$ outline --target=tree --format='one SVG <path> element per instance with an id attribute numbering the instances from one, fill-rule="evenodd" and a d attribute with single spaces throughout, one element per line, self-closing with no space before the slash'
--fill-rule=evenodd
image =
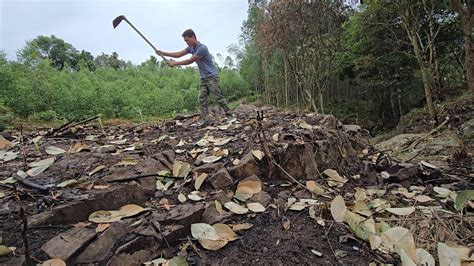
<path id="1" fill-rule="evenodd" d="M 78 51 L 70 44 L 61 39 L 51 35 L 50 37 L 46 36 L 39 36 L 31 41 L 28 41 L 25 47 L 18 52 L 18 60 L 23 63 L 32 66 L 37 66 L 41 60 L 48 59 L 53 67 L 62 70 L 66 66 L 72 69 L 74 69 L 77 63 L 77 59 L 79 55 Z"/>
<path id="2" fill-rule="evenodd" d="M 465 63 L 465 67 L 466 75 L 468 83 L 469 90 L 474 94 L 474 31 L 473 33 L 474 25 L 474 4 L 472 0 L 463 0 L 465 1 L 457 0 L 452 0 L 451 5 L 454 10 L 459 14 L 461 22 L 461 26 L 464 37 Z"/>

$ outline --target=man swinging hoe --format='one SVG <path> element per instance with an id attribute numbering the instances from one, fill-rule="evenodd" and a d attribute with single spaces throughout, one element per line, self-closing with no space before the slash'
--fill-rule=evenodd
<path id="1" fill-rule="evenodd" d="M 201 78 L 199 97 L 199 106 L 201 115 L 201 119 L 199 123 L 202 126 L 207 126 L 210 122 L 208 112 L 208 108 L 207 99 L 210 93 L 214 94 L 218 103 L 225 112 L 227 120 L 231 121 L 235 119 L 230 113 L 229 108 L 220 88 L 220 83 L 217 69 L 213 61 L 212 56 L 209 52 L 207 46 L 198 41 L 193 30 L 189 29 L 183 32 L 182 36 L 188 47 L 181 51 L 177 52 L 165 52 L 157 49 L 156 53 L 161 56 L 167 56 L 175 58 L 179 58 L 187 54 L 193 54 L 190 58 L 185 60 L 179 61 L 168 60 L 167 62 L 168 66 L 172 67 L 180 65 L 188 65 L 195 62 L 198 66 Z"/>

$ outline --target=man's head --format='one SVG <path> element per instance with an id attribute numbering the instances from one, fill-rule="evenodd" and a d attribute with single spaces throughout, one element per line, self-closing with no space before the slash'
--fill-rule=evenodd
<path id="1" fill-rule="evenodd" d="M 187 45 L 191 47 L 195 47 L 197 44 L 197 39 L 195 34 L 193 30 L 191 29 L 187 29 L 189 30 L 184 31 L 182 35 L 183 38 Z"/>

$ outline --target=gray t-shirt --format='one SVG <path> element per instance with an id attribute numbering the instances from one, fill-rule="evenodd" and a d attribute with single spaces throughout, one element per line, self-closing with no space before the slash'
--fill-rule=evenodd
<path id="1" fill-rule="evenodd" d="M 191 47 L 187 47 L 186 50 L 189 53 L 198 56 L 199 60 L 195 61 L 198 66 L 200 73 L 201 78 L 206 78 L 219 75 L 217 69 L 214 64 L 212 57 L 208 50 L 207 46 L 199 42 L 195 48 Z"/>

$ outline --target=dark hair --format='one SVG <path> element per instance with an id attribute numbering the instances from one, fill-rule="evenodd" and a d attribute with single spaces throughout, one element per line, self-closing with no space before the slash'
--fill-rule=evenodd
<path id="1" fill-rule="evenodd" d="M 184 31 L 182 35 L 183 39 L 185 37 L 192 37 L 196 38 L 196 36 L 193 30 L 192 29 L 188 29 Z"/>

